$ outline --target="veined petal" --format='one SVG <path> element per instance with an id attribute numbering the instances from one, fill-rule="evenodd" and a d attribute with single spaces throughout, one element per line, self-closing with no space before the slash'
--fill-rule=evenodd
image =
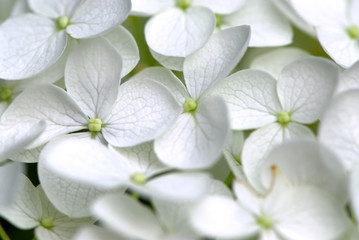
<path id="1" fill-rule="evenodd" d="M 315 26 L 322 25 L 328 25 L 337 23 L 342 24 L 346 22 L 346 12 L 347 2 L 340 0 L 329 0 L 325 1 L 319 0 L 290 0 L 291 4 L 297 13 L 309 23 Z"/>
<path id="2" fill-rule="evenodd" d="M 148 21 L 145 27 L 145 34 L 146 40 L 150 48 L 156 52 L 163 55 L 179 57 L 186 57 L 203 46 L 209 38 L 214 30 L 216 21 L 215 17 L 213 12 L 206 8 L 200 7 L 190 7 L 185 12 L 178 8 L 171 8 L 156 15 Z"/>
<path id="3" fill-rule="evenodd" d="M 276 115 L 282 110 L 277 96 L 276 87 L 277 82 L 273 77 L 266 73 L 258 70 L 242 70 L 224 79 L 213 92 L 213 94 L 223 97 L 228 107 L 231 121 L 231 128 L 236 130 L 257 128 L 276 121 L 277 117 Z"/>
<path id="4" fill-rule="evenodd" d="M 68 17 L 72 16 L 73 13 L 76 8 L 81 2 L 81 0 L 63 0 L 57 1 L 37 0 L 28 0 L 29 6 L 33 11 L 37 13 L 51 18 L 56 19 L 62 16 L 66 16 Z"/>
<path id="5" fill-rule="evenodd" d="M 113 29 L 118 25 L 122 23 L 128 16 L 130 12 L 131 8 L 131 0 L 88 0 L 81 3 L 81 4 L 76 10 L 70 20 L 70 25 L 66 29 L 67 33 L 76 39 L 93 38 L 101 35 Z"/>
<path id="6" fill-rule="evenodd" d="M 251 189 L 249 185 L 242 181 L 234 181 L 233 184 L 233 191 L 237 199 L 237 202 L 245 209 L 251 214 L 256 216 L 260 215 L 260 211 L 261 211 L 260 207 L 261 201 L 260 195 Z"/>
<path id="7" fill-rule="evenodd" d="M 193 116 L 191 113 L 184 113 L 180 115 L 173 127 L 162 136 L 155 140 L 155 151 L 160 160 L 170 166 L 184 169 L 203 168 L 207 168 L 213 165 L 218 159 L 225 145 L 227 137 L 229 133 L 229 119 L 228 119 L 226 106 L 223 100 L 217 96 L 206 98 L 198 103 L 198 107 Z"/>
<path id="8" fill-rule="evenodd" d="M 105 40 L 101 38 L 86 40 L 81 43 L 76 50 L 71 53 L 66 63 L 65 76 L 65 81 L 68 92 L 71 96 L 78 104 L 85 114 L 91 118 L 103 118 L 109 112 L 117 97 L 122 65 L 122 58 L 112 45 Z"/>
<path id="9" fill-rule="evenodd" d="M 165 232 L 161 229 L 161 225 L 157 218 L 151 210 L 138 202 L 130 196 L 113 192 L 112 194 L 108 194 L 99 199 L 93 206 L 93 213 L 108 227 L 112 230 L 122 235 L 124 235 L 130 238 L 143 239 L 161 239 Z"/>
<path id="10" fill-rule="evenodd" d="M 56 23 L 48 18 L 39 15 L 27 14 L 12 18 L 2 24 L 0 30 L 0 78 L 11 80 L 23 79 L 31 77 L 47 69 L 58 60 L 63 53 L 66 47 L 68 37 L 64 31 L 58 31 Z"/>
<path id="11" fill-rule="evenodd" d="M 217 0 L 194 0 L 193 3 L 194 6 L 198 5 L 199 6 L 204 6 L 210 9 L 214 12 L 220 14 L 229 14 L 236 10 L 240 8 L 247 3 L 247 0 L 229 0 L 225 1 Z"/>
<path id="12" fill-rule="evenodd" d="M 81 184 L 94 186 L 100 189 L 112 189 L 120 186 L 123 182 L 129 178 L 128 169 L 124 168 L 124 161 L 120 156 L 97 140 L 84 135 L 72 135 L 64 136 L 51 141 L 43 150 L 40 156 L 40 163 L 43 169 L 48 169 L 58 175 Z M 43 173 L 45 177 L 46 172 Z"/>
<path id="13" fill-rule="evenodd" d="M 271 1 L 263 0 L 249 0 L 243 7 L 231 14 L 223 17 L 223 22 L 227 25 L 234 26 L 245 25 L 249 25 L 251 28 L 251 37 L 249 43 L 249 47 L 259 47 L 280 46 L 290 44 L 292 41 L 293 33 L 290 25 L 287 19 L 279 13 L 277 9 L 273 5 Z"/>
<path id="14" fill-rule="evenodd" d="M 352 170 L 352 164 L 359 164 L 359 130 L 358 125 L 359 119 L 359 115 L 357 110 L 359 102 L 359 90 L 351 90 L 342 93 L 337 96 L 332 101 L 321 120 L 319 131 L 319 140 L 333 150 L 346 166 L 348 170 Z"/>
<path id="15" fill-rule="evenodd" d="M 143 70 L 135 75 L 132 79 L 133 80 L 137 79 L 141 79 L 145 81 L 148 79 L 159 82 L 160 83 L 167 87 L 169 91 L 173 94 L 179 104 L 183 104 L 185 101 L 189 96 L 187 91 L 185 87 L 181 81 L 169 70 L 165 68 L 159 67 L 151 67 Z"/>
<path id="16" fill-rule="evenodd" d="M 155 139 L 161 135 L 171 126 L 178 116 L 180 112 L 180 107 L 170 92 L 161 84 L 148 79 L 138 79 L 129 81 L 120 86 L 118 97 L 111 111 L 103 121 L 106 125 L 102 131 L 105 139 L 111 144 L 118 147 L 127 147 Z"/>
<path id="17" fill-rule="evenodd" d="M 338 199 L 344 206 L 348 200 L 348 182 L 346 170 L 340 161 L 330 150 L 313 140 L 298 140 L 286 143 L 277 148 L 270 153 L 263 165 L 261 174 L 263 185 L 269 188 L 269 185 L 272 181 L 272 171 L 269 169 L 274 165 L 278 167 L 293 185 L 312 185 L 324 190 L 333 195 L 333 197 Z M 321 171 L 321 175 L 317 173 Z"/>
<path id="18" fill-rule="evenodd" d="M 301 49 L 293 47 L 284 47 L 282 48 L 276 49 L 265 53 L 258 56 L 253 60 L 250 66 L 251 69 L 255 69 L 264 71 L 271 74 L 277 80 L 281 72 L 285 66 L 294 61 L 310 55 L 309 53 Z"/>
<path id="19" fill-rule="evenodd" d="M 253 236 L 259 231 L 259 229 L 252 214 L 248 212 L 232 199 L 222 196 L 210 196 L 199 202 L 195 209 L 194 209 L 190 221 L 194 228 L 203 235 L 210 237 L 229 238 L 243 238 Z"/>
<path id="20" fill-rule="evenodd" d="M 30 149 L 27 149 L 22 151 L 18 153 L 14 154 L 9 157 L 10 160 L 26 163 L 33 163 L 38 162 L 39 157 L 44 145 L 34 148 Z"/>
<path id="21" fill-rule="evenodd" d="M 14 201 L 14 199 L 21 186 L 21 174 L 22 166 L 18 163 L 7 163 L 1 166 L 0 167 L 0 193 L 1 191 L 0 200 L 0 214 L 2 208 L 8 209 L 10 206 Z"/>
<path id="22" fill-rule="evenodd" d="M 168 69 L 179 71 L 183 71 L 183 66 L 185 58 L 186 57 L 180 57 L 168 56 L 160 54 L 151 49 L 150 50 L 150 51 L 154 59 L 155 59 L 163 66 Z"/>
<path id="23" fill-rule="evenodd" d="M 132 0 L 132 4 L 131 15 L 140 16 L 150 16 L 155 14 L 158 12 L 167 8 L 174 7 L 176 3 L 175 2 L 174 0 L 150 0 L 152 1 L 144 0 Z"/>
<path id="24" fill-rule="evenodd" d="M 355 89 L 359 89 L 359 61 L 358 61 L 349 68 L 343 72 L 340 76 L 336 90 L 335 94 L 341 93 L 345 91 Z"/>
<path id="25" fill-rule="evenodd" d="M 122 59 L 122 65 L 121 78 L 125 76 L 132 71 L 137 64 L 140 58 L 139 54 L 139 50 L 136 42 L 134 38 L 130 32 L 126 28 L 119 26 L 107 34 L 103 36 L 106 39 L 113 45 L 120 54 Z M 121 66 L 116 66 L 119 68 Z"/>
<path id="26" fill-rule="evenodd" d="M 206 91 L 212 88 L 231 72 L 241 59 L 247 49 L 250 33 L 250 28 L 247 26 L 240 26 L 220 31 L 214 34 L 205 45 L 205 46 L 192 55 L 185 59 L 183 72 L 187 88 L 192 98 L 197 99 Z"/>
<path id="27" fill-rule="evenodd" d="M 357 39 L 352 39 L 347 32 L 347 30 L 341 25 L 332 25 L 330 26 L 324 25 L 317 27 L 317 35 L 320 42 L 323 48 L 330 57 L 337 63 L 345 68 L 348 68 L 358 60 L 359 60 L 359 48 Z"/>
<path id="28" fill-rule="evenodd" d="M 86 128 L 88 121 L 87 116 L 83 114 L 81 110 L 65 91 L 58 87 L 50 85 L 36 85 L 36 86 L 29 88 L 18 96 L 1 116 L 1 123 L 12 125 L 27 121 L 35 121 L 44 120 L 46 124 L 45 132 L 31 144 L 28 148 L 35 148 L 47 142 L 53 138 L 60 135 Z"/>
<path id="29" fill-rule="evenodd" d="M 277 87 L 278 96 L 284 110 L 291 115 L 292 120 L 304 123 L 312 123 L 320 118 L 333 93 L 337 83 L 339 75 L 339 68 L 332 62 L 323 58 L 309 57 L 293 62 L 285 67 L 281 73 L 278 80 Z"/>
<path id="30" fill-rule="evenodd" d="M 21 186 L 18 190 L 13 203 L 10 207 L 6 208 L 0 209 L 0 213 L 2 217 L 18 228 L 23 229 L 30 229 L 38 226 L 42 216 L 42 208 L 41 203 L 40 196 L 36 189 L 31 182 L 25 175 L 21 174 Z"/>

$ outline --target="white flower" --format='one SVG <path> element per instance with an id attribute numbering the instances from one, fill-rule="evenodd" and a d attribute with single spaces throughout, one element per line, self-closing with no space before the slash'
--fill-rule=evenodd
<path id="1" fill-rule="evenodd" d="M 9 19 L 2 24 L 0 28 L 0 78 L 15 80 L 16 79 L 22 79 L 31 77 L 47 69 L 57 61 L 65 50 L 69 36 L 76 39 L 82 39 L 91 38 L 103 35 L 113 29 L 119 24 L 125 20 L 130 12 L 131 4 L 130 0 L 88 0 L 84 1 L 78 0 L 53 1 L 41 0 L 29 0 L 29 6 L 36 14 L 31 13 L 22 15 Z"/>
<path id="2" fill-rule="evenodd" d="M 23 229 L 29 229 L 36 228 L 35 231 L 36 238 L 40 240 L 61 240 L 70 239 L 72 236 L 80 226 L 94 222 L 91 218 L 72 219 L 61 213 L 55 208 L 47 198 L 41 187 L 42 186 L 34 187 L 28 178 L 22 175 L 22 187 L 18 192 L 15 201 L 10 207 L 2 209 L 0 211 L 1 216 L 18 228 Z"/>
<path id="3" fill-rule="evenodd" d="M 235 182 L 234 189 L 237 199 L 235 200 L 225 197 L 214 196 L 208 197 L 201 201 L 195 209 L 191 218 L 191 222 L 197 231 L 209 237 L 228 238 L 245 238 L 257 236 L 262 240 L 290 239 L 297 240 L 301 239 L 312 240 L 323 240 L 334 239 L 338 237 L 346 231 L 349 225 L 349 220 L 342 205 L 338 204 L 330 195 L 318 188 L 310 186 L 291 186 L 285 177 L 281 174 L 280 169 L 273 166 L 274 177 L 270 191 L 265 196 L 260 196 L 253 192 L 246 185 L 239 182 Z"/>
<path id="4" fill-rule="evenodd" d="M 329 56 L 337 63 L 346 68 L 350 66 L 359 59 L 359 47 L 358 43 L 359 37 L 359 16 L 358 18 L 359 5 L 358 1 L 332 0 L 323 1 L 321 0 L 290 0 L 291 5 L 293 8 L 302 18 L 315 27 L 317 36 L 322 46 Z"/>
<path id="5" fill-rule="evenodd" d="M 243 169 L 251 185 L 261 192 L 263 192 L 263 188 L 258 181 L 259 177 L 259 169 L 265 157 L 274 146 L 283 142 L 289 139 L 298 138 L 313 138 L 314 135 L 310 129 L 304 125 L 312 123 L 318 120 L 322 113 L 334 90 L 338 77 L 338 67 L 331 62 L 327 60 L 319 58 L 310 57 L 298 60 L 286 66 L 276 81 L 270 74 L 257 70 L 245 70 L 237 72 L 224 80 L 216 89 L 213 93 L 222 96 L 225 100 L 229 109 L 232 129 L 242 130 L 247 129 L 259 128 L 250 135 L 246 140 L 243 148 L 242 157 Z"/>
<path id="6" fill-rule="evenodd" d="M 1 121 L 10 124 L 14 124 L 19 121 L 26 121 L 36 119 L 44 119 L 47 124 L 46 131 L 32 144 L 32 148 L 40 146 L 56 136 L 80 130 L 87 129 L 94 134 L 101 133 L 108 142 L 116 146 L 129 146 L 150 140 L 159 136 L 169 127 L 179 114 L 180 108 L 171 94 L 162 85 L 152 81 L 129 81 L 119 86 L 121 73 L 121 57 L 113 47 L 103 39 L 99 38 L 84 42 L 70 55 L 66 65 L 65 80 L 67 92 L 58 87 L 50 85 L 38 85 L 28 89 L 18 96 L 1 117 Z"/>
<path id="7" fill-rule="evenodd" d="M 214 164 L 219 157 L 225 144 L 229 131 L 229 124 L 226 107 L 223 99 L 217 96 L 208 97 L 208 93 L 215 88 L 218 83 L 232 71 L 243 55 L 247 48 L 250 32 L 248 26 L 241 26 L 220 31 L 214 34 L 205 46 L 184 60 L 184 79 L 187 89 L 184 86 L 181 81 L 177 78 L 169 71 L 164 69 L 158 68 L 147 69 L 134 76 L 134 78 L 144 81 L 149 79 L 160 82 L 166 86 L 175 96 L 178 103 L 183 106 L 182 113 L 177 119 L 170 129 L 163 135 L 155 140 L 155 151 L 160 160 L 166 164 L 177 168 L 188 169 L 209 167 Z"/>
<path id="8" fill-rule="evenodd" d="M 359 89 L 359 61 L 358 61 L 355 63 L 343 72 L 341 73 L 336 90 L 336 94 L 338 94 L 344 92 L 348 90 L 355 89 Z"/>

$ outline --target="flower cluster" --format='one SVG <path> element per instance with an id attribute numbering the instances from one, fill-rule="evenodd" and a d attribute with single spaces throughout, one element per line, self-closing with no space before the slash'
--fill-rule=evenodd
<path id="1" fill-rule="evenodd" d="M 9 240 L 7 232 L 10 225 L 22 230 L 34 229 L 31 238 L 39 240 L 193 240 L 214 239 L 273 240 L 352 240 L 359 238 L 359 73 L 359 0 L 64 0 L 1 0 L 0 5 L 0 218 L 0 239 Z M 38 169 L 23 171 L 33 164 Z M 21 239 L 15 234 L 11 239 Z"/>

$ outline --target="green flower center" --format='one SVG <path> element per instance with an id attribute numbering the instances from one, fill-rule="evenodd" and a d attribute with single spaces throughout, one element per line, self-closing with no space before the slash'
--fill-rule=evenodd
<path id="1" fill-rule="evenodd" d="M 47 229 L 50 229 L 54 227 L 52 218 L 48 217 L 43 217 L 40 222 L 41 226 L 42 226 Z"/>
<path id="2" fill-rule="evenodd" d="M 347 29 L 347 34 L 351 37 L 349 38 L 355 39 L 359 39 L 359 27 L 354 25 L 355 26 L 352 26 L 348 28 Z"/>
<path id="3" fill-rule="evenodd" d="M 66 28 L 70 23 L 69 18 L 66 16 L 62 16 L 57 19 L 57 24 L 59 29 L 62 30 L 66 29 Z"/>
<path id="4" fill-rule="evenodd" d="M 0 88 L 0 101 L 6 101 L 10 102 L 12 97 L 13 92 L 11 88 L 7 86 L 4 86 Z"/>
<path id="5" fill-rule="evenodd" d="M 282 112 L 279 114 L 278 114 L 277 118 L 279 123 L 284 126 L 285 126 L 291 121 L 291 117 L 289 113 L 284 111 Z"/>
<path id="6" fill-rule="evenodd" d="M 145 184 L 147 179 L 146 180 L 146 175 L 142 173 L 136 173 L 131 176 L 131 180 L 135 183 L 140 185 L 144 185 Z"/>
<path id="7" fill-rule="evenodd" d="M 94 132 L 96 133 L 101 131 L 102 129 L 102 120 L 98 118 L 93 118 L 95 119 L 90 119 L 88 125 L 88 127 L 89 131 Z"/>
<path id="8" fill-rule="evenodd" d="M 184 103 L 183 106 L 183 110 L 186 112 L 193 112 L 197 109 L 198 105 L 198 103 L 194 100 L 191 98 L 187 98 Z"/>
<path id="9" fill-rule="evenodd" d="M 261 215 L 257 220 L 257 223 L 263 228 L 267 230 L 271 229 L 273 227 L 274 223 L 274 222 L 271 217 L 265 214 Z"/>
<path id="10" fill-rule="evenodd" d="M 183 10 L 185 10 L 192 4 L 192 0 L 177 0 L 177 6 L 181 8 Z"/>

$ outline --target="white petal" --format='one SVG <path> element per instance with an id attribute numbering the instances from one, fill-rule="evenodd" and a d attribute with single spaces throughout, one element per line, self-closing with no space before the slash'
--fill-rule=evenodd
<path id="1" fill-rule="evenodd" d="M 2 208 L 8 208 L 14 201 L 16 194 L 19 190 L 21 182 L 21 170 L 22 166 L 18 163 L 7 163 L 1 166 L 0 167 L 0 193 L 1 191 L 0 198 L 0 213 Z"/>
<path id="2" fill-rule="evenodd" d="M 190 220 L 194 228 L 202 234 L 210 237 L 231 238 L 239 237 L 243 238 L 252 236 L 260 229 L 256 225 L 254 217 L 233 200 L 229 198 L 221 196 L 212 196 L 206 198 L 198 203 L 197 207 L 194 210 Z"/>
<path id="3" fill-rule="evenodd" d="M 196 99 L 207 90 L 214 87 L 220 81 L 230 73 L 240 60 L 246 51 L 250 34 L 250 30 L 248 26 L 241 26 L 220 31 L 214 34 L 213 35 L 203 48 L 185 59 L 183 72 L 187 88 L 192 98 Z"/>
<path id="4" fill-rule="evenodd" d="M 114 231 L 131 238 L 146 239 L 161 239 L 163 232 L 157 218 L 151 210 L 138 202 L 133 197 L 116 193 L 114 194 L 109 194 L 101 198 L 94 204 L 93 209 L 94 214 L 108 227 Z"/>
<path id="5" fill-rule="evenodd" d="M 358 61 L 349 68 L 343 72 L 340 76 L 336 90 L 336 94 L 349 90 L 354 89 L 359 89 L 359 61 Z"/>
<path id="6" fill-rule="evenodd" d="M 67 60 L 65 72 L 65 81 L 68 92 L 71 96 L 78 104 L 84 113 L 91 118 L 102 118 L 109 112 L 117 97 L 122 65 L 122 61 L 121 57 L 111 44 L 101 38 L 87 40 L 82 42 L 75 51 L 72 52 Z"/>
<path id="7" fill-rule="evenodd" d="M 186 57 L 176 57 L 163 55 L 158 53 L 151 49 L 150 50 L 150 51 L 154 59 L 155 59 L 163 66 L 168 69 L 179 71 L 183 71 L 183 66 L 185 58 Z"/>
<path id="8" fill-rule="evenodd" d="M 66 179 L 67 178 L 78 183 L 90 185 L 100 189 L 106 189 L 115 188 L 121 185 L 125 179 L 129 179 L 127 171 L 124 167 L 124 160 L 117 154 L 95 139 L 91 139 L 87 134 L 85 135 L 72 134 L 67 136 L 60 137 L 46 145 L 40 156 L 40 163 L 45 170 L 47 169 Z"/>
<path id="9" fill-rule="evenodd" d="M 169 90 L 174 96 L 179 104 L 183 104 L 185 101 L 189 96 L 187 91 L 185 87 L 181 81 L 169 70 L 161 67 L 151 67 L 143 70 L 135 75 L 132 79 L 133 80 L 137 79 L 141 79 L 145 81 L 148 79 L 159 82 L 169 89 Z"/>
<path id="10" fill-rule="evenodd" d="M 234 181 L 233 186 L 233 192 L 235 193 L 237 200 L 243 208 L 247 210 L 249 212 L 254 215 L 259 215 L 261 210 L 260 208 L 261 200 L 260 195 L 253 191 L 245 182 L 239 181 Z"/>
<path id="11" fill-rule="evenodd" d="M 268 187 L 271 182 L 272 175 L 270 167 L 274 165 L 279 168 L 293 185 L 312 185 L 330 193 L 342 203 L 345 205 L 348 199 L 347 178 L 347 174 L 345 169 L 338 158 L 328 149 L 312 140 L 299 140 L 287 143 L 286 143 L 272 151 L 264 163 L 262 169 L 262 182 L 264 186 Z"/>
<path id="12" fill-rule="evenodd" d="M 132 4 L 131 15 L 140 16 L 149 16 L 153 15 L 162 10 L 175 6 L 175 1 L 171 0 L 150 0 L 152 1 L 144 0 L 132 0 Z"/>
<path id="13" fill-rule="evenodd" d="M 77 232 L 73 238 L 73 240 L 104 240 L 102 239 L 111 240 L 124 240 L 124 238 L 120 238 L 117 234 L 114 234 L 106 229 L 98 227 L 96 225 L 89 227 L 85 227 L 81 229 Z"/>
<path id="14" fill-rule="evenodd" d="M 281 48 L 273 50 L 256 57 L 252 62 L 250 66 L 251 69 L 255 69 L 262 70 L 266 72 L 271 74 L 277 80 L 279 76 L 284 67 L 290 63 L 298 59 L 309 56 L 309 53 L 301 49 L 293 47 L 287 47 L 285 48 Z"/>
<path id="15" fill-rule="evenodd" d="M 354 24 L 359 25 L 359 18 L 357 13 L 359 10 L 359 1 L 357 0 L 353 0 L 349 2 L 347 8 L 348 8 L 350 12 L 349 14 L 349 18 Z"/>
<path id="16" fill-rule="evenodd" d="M 285 127 L 283 127 L 277 123 L 272 123 L 255 131 L 247 138 L 243 147 L 242 160 L 243 168 L 249 183 L 259 192 L 262 193 L 266 190 L 265 189 L 260 178 L 260 175 L 263 163 L 271 150 L 276 146 L 287 140 L 301 138 L 313 138 L 314 136 L 310 129 L 302 125 L 295 123 L 291 123 Z"/>
<path id="17" fill-rule="evenodd" d="M 12 18 L 2 24 L 0 30 L 0 77 L 5 79 L 14 80 L 32 77 L 33 76 L 47 69 L 58 60 L 64 51 L 67 43 L 67 34 L 63 31 L 58 31 L 55 22 L 39 15 L 27 14 Z"/>
<path id="18" fill-rule="evenodd" d="M 273 77 L 266 73 L 258 70 L 242 70 L 224 79 L 214 91 L 214 93 L 222 96 L 225 100 L 229 109 L 231 124 L 231 128 L 239 130 L 246 129 L 257 128 L 276 121 L 277 117 L 276 115 L 280 112 L 281 107 L 276 92 L 276 81 Z"/>
<path id="19" fill-rule="evenodd" d="M 231 131 L 230 135 L 227 141 L 227 145 L 224 150 L 223 153 L 227 163 L 236 179 L 241 180 L 245 180 L 245 176 L 243 172 L 243 168 L 242 165 L 235 159 L 239 156 L 241 156 L 241 154 L 244 142 L 244 137 L 243 132 L 239 131 Z"/>
<path id="20" fill-rule="evenodd" d="M 45 128 L 45 121 L 41 121 L 37 122 L 34 121 L 30 122 L 20 122 L 14 125 L 8 125 L 0 126 L 0 162 L 4 160 L 12 155 L 22 151 L 44 132 Z"/>
<path id="21" fill-rule="evenodd" d="M 352 171 L 350 177 L 349 187 L 350 191 L 350 205 L 355 217 L 358 218 L 359 214 L 359 187 L 358 189 L 359 183 L 359 167 L 357 166 L 355 166 Z"/>
<path id="22" fill-rule="evenodd" d="M 131 0 L 86 0 L 88 1 L 83 1 L 81 5 L 77 8 L 74 14 L 70 20 L 71 24 L 66 28 L 67 33 L 69 33 L 72 37 L 76 39 L 91 38 L 99 36 L 113 29 L 120 24 L 127 18 L 131 8 Z"/>
<path id="23" fill-rule="evenodd" d="M 38 225 L 41 219 L 42 215 L 42 209 L 40 196 L 36 188 L 32 184 L 30 180 L 24 175 L 21 175 L 21 187 L 18 191 L 16 195 L 15 200 L 12 205 L 8 208 L 1 209 L 1 213 L 2 217 L 18 228 L 23 229 L 29 229 L 33 228 Z"/>
<path id="24" fill-rule="evenodd" d="M 351 165 L 354 163 L 359 163 L 359 127 L 358 129 L 359 116 L 357 111 L 359 104 L 359 90 L 351 90 L 342 93 L 332 100 L 332 102 L 325 114 L 322 118 L 319 130 L 319 140 L 334 151 L 347 167 L 348 170 L 351 170 Z"/>
<path id="25" fill-rule="evenodd" d="M 208 174 L 204 173 L 190 173 L 181 172 L 177 173 L 173 173 L 165 174 L 148 181 L 146 187 L 151 195 L 155 198 L 180 202 L 183 201 L 192 201 L 197 200 L 204 195 L 208 191 L 210 182 L 210 178 Z"/>
<path id="26" fill-rule="evenodd" d="M 292 41 L 293 33 L 290 25 L 286 18 L 280 14 L 276 8 L 272 5 L 271 1 L 263 0 L 250 0 L 244 7 L 231 14 L 232 15 L 224 16 L 223 19 L 224 23 L 231 26 L 248 25 L 251 27 L 251 38 L 249 44 L 250 47 L 257 47 L 280 46 L 290 44 Z"/>
<path id="27" fill-rule="evenodd" d="M 296 12 L 309 23 L 315 26 L 322 25 L 329 25 L 335 23 L 344 23 L 346 19 L 345 20 L 346 12 L 346 1 L 338 0 L 329 0 L 325 1 L 319 0 L 290 0 L 291 3 Z"/>
<path id="28" fill-rule="evenodd" d="M 229 119 L 228 119 L 226 106 L 223 100 L 217 96 L 209 97 L 198 103 L 198 107 L 194 116 L 190 113 L 184 113 L 180 115 L 173 127 L 162 136 L 155 140 L 155 151 L 160 160 L 170 166 L 186 169 L 199 168 L 204 168 L 212 166 L 218 159 L 225 145 L 227 137 L 229 133 Z"/>
<path id="29" fill-rule="evenodd" d="M 163 55 L 181 57 L 186 57 L 203 46 L 211 35 L 215 27 L 216 20 L 213 12 L 206 8 L 200 7 L 192 7 L 184 11 L 178 8 L 171 8 L 156 15 L 148 21 L 145 27 L 145 33 L 146 41 L 150 48 L 156 52 Z"/>
<path id="30" fill-rule="evenodd" d="M 30 8 L 35 12 L 40 14 L 51 18 L 56 19 L 59 17 L 64 16 L 70 17 L 73 13 L 76 8 L 81 2 L 81 0 L 62 0 L 58 1 L 36 0 L 28 0 Z"/>
<path id="31" fill-rule="evenodd" d="M 359 48 L 356 39 L 351 39 L 346 30 L 343 26 L 339 25 L 328 26 L 324 25 L 317 28 L 317 33 L 319 41 L 323 48 L 330 57 L 337 63 L 345 68 L 348 68 L 358 60 L 359 60 Z"/>
<path id="32" fill-rule="evenodd" d="M 106 140 L 111 144 L 115 146 L 122 147 L 132 146 L 144 142 L 155 139 L 164 133 L 173 123 L 179 114 L 181 110 L 178 104 L 171 93 L 161 84 L 148 79 L 129 80 L 119 87 L 119 95 L 113 108 L 110 113 L 103 121 L 106 125 L 102 132 Z"/>
<path id="33" fill-rule="evenodd" d="M 121 26 L 119 26 L 113 30 L 109 33 L 103 36 L 116 48 L 116 50 L 120 53 L 122 60 L 122 65 L 121 78 L 125 76 L 130 72 L 133 70 L 133 69 L 137 64 L 140 58 L 139 54 L 139 50 L 136 42 L 134 38 L 130 32 L 125 28 Z"/>
<path id="34" fill-rule="evenodd" d="M 228 0 L 224 1 L 218 0 L 195 0 L 193 3 L 193 5 L 203 6 L 207 7 L 213 11 L 214 12 L 220 14 L 229 14 L 234 11 L 240 8 L 244 5 L 246 4 L 247 0 Z"/>
<path id="35" fill-rule="evenodd" d="M 28 89 L 18 96 L 2 115 L 1 118 L 1 122 L 13 125 L 25 121 L 33 121 L 44 120 L 46 124 L 45 132 L 31 144 L 28 148 L 32 148 L 40 146 L 53 138 L 60 135 L 86 128 L 89 119 L 82 112 L 76 104 L 65 91 L 55 86 L 49 85 L 37 85 Z"/>
<path id="36" fill-rule="evenodd" d="M 320 240 L 335 239 L 345 232 L 349 226 L 349 220 L 342 206 L 332 199 L 332 197 L 320 189 L 308 186 L 294 188 L 286 192 L 284 198 L 278 211 L 271 213 L 277 220 L 276 228 L 281 235 L 285 236 L 289 239 L 297 240 L 301 239 L 316 240 Z"/>
<path id="37" fill-rule="evenodd" d="M 332 95 L 337 83 L 339 71 L 338 67 L 332 62 L 322 58 L 308 57 L 293 62 L 285 67 L 281 73 L 278 80 L 277 87 L 278 96 L 283 107 L 283 110 L 292 114 L 291 116 L 292 120 L 304 123 L 312 123 L 320 118 Z"/>
<path id="38" fill-rule="evenodd" d="M 25 150 L 10 156 L 9 159 L 13 160 L 14 161 L 26 163 L 34 163 L 38 162 L 39 156 L 44 146 L 43 144 L 42 146 L 31 149 Z"/>

